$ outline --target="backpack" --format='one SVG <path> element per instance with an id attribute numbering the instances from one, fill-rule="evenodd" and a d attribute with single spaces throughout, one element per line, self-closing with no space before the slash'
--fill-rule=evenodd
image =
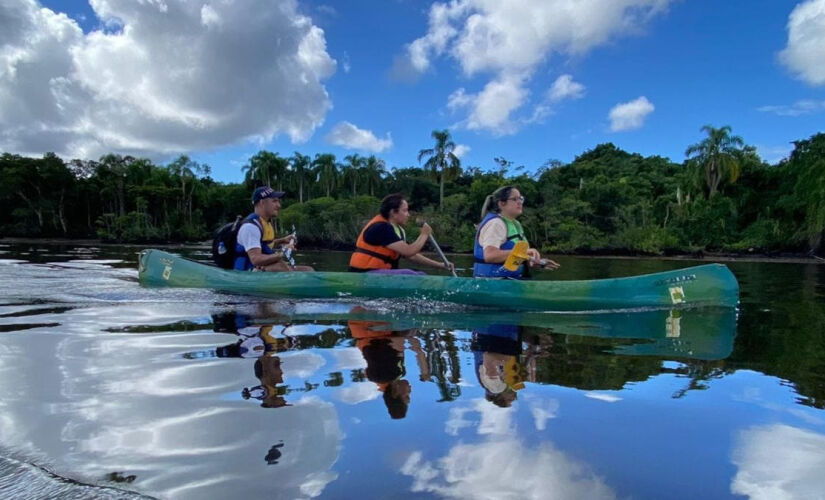
<path id="1" fill-rule="evenodd" d="M 212 245 L 212 259 L 217 266 L 224 269 L 233 269 L 237 255 L 236 248 L 238 231 L 245 220 L 241 216 L 237 216 L 235 221 L 224 225 L 217 230 L 214 234 Z"/>

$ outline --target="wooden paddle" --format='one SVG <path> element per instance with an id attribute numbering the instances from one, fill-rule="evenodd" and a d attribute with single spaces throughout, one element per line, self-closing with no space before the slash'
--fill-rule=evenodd
<path id="1" fill-rule="evenodd" d="M 429 237 L 429 241 L 432 245 L 444 263 L 446 268 L 450 269 L 453 277 L 457 277 L 454 267 L 450 267 L 450 263 L 439 246 L 434 237 L 430 233 Z"/>

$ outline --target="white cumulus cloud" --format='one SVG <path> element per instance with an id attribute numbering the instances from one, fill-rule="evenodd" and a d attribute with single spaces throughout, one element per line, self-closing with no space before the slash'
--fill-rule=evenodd
<path id="1" fill-rule="evenodd" d="M 548 97 L 551 102 L 557 102 L 566 99 L 578 99 L 583 97 L 585 92 L 585 87 L 580 83 L 573 81 L 572 75 L 565 74 L 558 77 L 554 82 L 548 92 Z"/>
<path id="2" fill-rule="evenodd" d="M 655 107 L 644 95 L 632 101 L 618 104 L 611 109 L 609 113 L 610 125 L 610 130 L 614 132 L 633 130 L 642 127 L 647 116 L 654 111 Z"/>
<path id="3" fill-rule="evenodd" d="M 755 500 L 785 500 L 809 498 L 821 498 L 825 488 L 825 477 L 821 474 L 825 466 L 825 435 L 781 424 L 751 427 L 740 433 L 732 460 L 739 470 L 732 480 L 731 492 Z"/>
<path id="4" fill-rule="evenodd" d="M 800 100 L 790 105 L 768 105 L 757 108 L 757 111 L 773 113 L 780 116 L 798 116 L 816 113 L 825 111 L 825 101 L 805 100 Z"/>
<path id="5" fill-rule="evenodd" d="M 419 450 L 411 453 L 400 472 L 413 478 L 412 492 L 427 493 L 443 498 L 464 498 L 473 499 L 496 498 L 575 498 L 599 500 L 616 498 L 615 492 L 585 464 L 576 461 L 547 442 L 539 442 L 531 447 L 512 437 L 505 437 L 474 444 L 460 443 L 452 447 L 445 456 L 429 461 Z"/>
<path id="6" fill-rule="evenodd" d="M 798 77 L 812 85 L 825 85 L 825 0 L 807 0 L 797 5 L 790 14 L 787 26 L 788 32 L 788 40 L 786 48 L 780 52 L 779 56 L 782 63 Z"/>
<path id="7" fill-rule="evenodd" d="M 493 78 L 480 93 L 466 95 L 473 99 L 467 108 L 468 118 L 461 124 L 471 129 L 483 129 L 501 134 L 512 133 L 516 123 L 536 120 L 513 119 L 510 115 L 521 108 L 528 100 L 527 86 L 537 66 L 545 62 L 553 55 L 572 56 L 581 55 L 619 36 L 636 33 L 653 17 L 665 11 L 672 0 L 592 0 L 584 2 L 572 2 L 568 0 L 521 0 L 517 2 L 498 2 L 487 0 L 454 0 L 448 3 L 436 2 L 430 8 L 428 30 L 426 34 L 406 45 L 402 65 L 396 60 L 396 69 L 403 66 L 405 71 L 423 73 L 431 69 L 435 58 L 448 56 L 458 63 L 464 75 L 471 76 L 481 73 L 491 73 Z M 502 104 L 495 100 L 482 97 L 506 92 L 507 103 Z"/>
<path id="8" fill-rule="evenodd" d="M 40 6 L 35 0 L 0 0 L 0 150 L 36 155 L 48 151 L 71 157 L 94 158 L 107 151 L 150 156 L 173 154 L 196 149 L 208 149 L 249 139 L 266 140 L 283 133 L 296 142 L 305 141 L 322 122 L 331 104 L 323 82 L 335 72 L 336 62 L 327 54 L 324 32 L 298 11 L 295 0 L 285 0 L 275 9 L 267 0 L 253 0 L 136 2 L 129 0 L 90 0 L 90 5 L 107 30 L 84 33 L 73 19 Z"/>
<path id="9" fill-rule="evenodd" d="M 381 393 L 374 383 L 368 382 L 366 383 L 356 383 L 341 389 L 336 393 L 336 398 L 345 403 L 352 405 L 358 404 L 362 402 L 376 399 L 380 397 Z"/>
<path id="10" fill-rule="evenodd" d="M 467 145 L 461 144 L 457 144 L 453 152 L 453 153 L 456 157 L 461 158 L 465 156 L 471 149 L 471 147 Z"/>
<path id="11" fill-rule="evenodd" d="M 392 147 L 393 143 L 390 135 L 388 132 L 385 139 L 380 139 L 371 131 L 358 128 L 356 125 L 346 121 L 342 121 L 335 125 L 325 139 L 328 143 L 350 149 L 363 150 L 378 153 L 385 151 Z"/>
<path id="12" fill-rule="evenodd" d="M 460 88 L 448 97 L 448 108 L 452 110 L 467 108 L 468 112 L 467 118 L 457 125 L 472 130 L 487 130 L 499 135 L 507 135 L 517 132 L 517 125 L 511 118 L 512 112 L 521 107 L 528 96 L 528 92 L 524 85 L 524 79 L 516 75 L 506 75 L 490 81 L 479 94 L 467 94 L 464 88 Z"/>

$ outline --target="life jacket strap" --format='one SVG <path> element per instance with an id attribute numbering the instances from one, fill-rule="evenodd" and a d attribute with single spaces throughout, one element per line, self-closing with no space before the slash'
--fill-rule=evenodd
<path id="1" fill-rule="evenodd" d="M 356 247 L 353 253 L 360 253 L 368 255 L 372 257 L 377 258 L 389 264 L 393 264 L 396 260 L 391 258 L 390 257 L 371 250 Z"/>

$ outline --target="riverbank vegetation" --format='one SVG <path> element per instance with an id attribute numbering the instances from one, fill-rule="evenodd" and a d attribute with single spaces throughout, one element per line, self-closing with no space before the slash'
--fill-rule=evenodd
<path id="1" fill-rule="evenodd" d="M 825 240 L 825 133 L 795 142 L 790 157 L 772 165 L 765 161 L 728 127 L 705 127 L 680 164 L 659 156 L 646 157 L 622 150 L 607 142 L 583 153 L 567 164 L 552 159 L 537 168 L 518 166 L 504 157 L 491 158 L 491 166 L 463 165 L 454 153 L 455 146 L 448 131 L 433 131 L 433 145 L 421 149 L 417 164 L 389 168 L 379 157 L 352 154 L 340 159 L 331 154 L 303 155 L 260 151 L 239 171 L 240 183 L 223 183 L 212 180 L 210 167 L 182 156 L 163 166 L 146 159 L 110 154 L 96 160 L 63 160 L 51 153 L 36 159 L 5 153 L 0 156 L 0 236 L 98 238 L 108 241 L 141 243 L 206 240 L 218 226 L 250 211 L 250 193 L 255 186 L 266 184 L 287 192 L 279 223 L 283 232 L 295 225 L 302 243 L 327 248 L 351 248 L 363 223 L 376 213 L 381 196 L 398 191 L 407 195 L 417 219 L 429 221 L 442 245 L 456 251 L 470 251 L 484 196 L 503 184 L 515 184 L 527 199 L 522 220 L 529 239 L 547 252 L 629 254 L 693 253 L 702 251 L 821 253 Z M 411 225 L 407 234 L 415 236 L 417 229 Z"/>

